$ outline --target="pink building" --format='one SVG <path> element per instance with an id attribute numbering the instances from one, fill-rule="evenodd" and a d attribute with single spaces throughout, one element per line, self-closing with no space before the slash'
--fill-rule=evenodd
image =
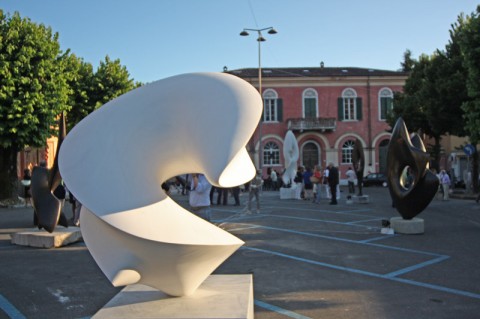
<path id="1" fill-rule="evenodd" d="M 408 76 L 406 72 L 346 67 L 342 68 L 322 67 L 288 68 L 262 68 L 262 90 L 264 101 L 264 110 L 263 117 L 250 143 L 247 147 L 257 167 L 262 168 L 264 177 L 269 167 L 281 173 L 284 169 L 283 156 L 283 140 L 287 131 L 292 130 L 298 142 L 300 153 L 299 165 L 310 167 L 319 164 L 324 168 L 330 161 L 340 168 L 341 178 L 345 180 L 345 172 L 351 166 L 353 145 L 357 139 L 362 143 L 366 162 L 365 175 L 370 172 L 386 172 L 386 152 L 390 136 L 390 127 L 384 119 L 392 106 L 394 92 L 401 91 Z M 258 88 L 258 68 L 225 71 L 247 81 Z"/>

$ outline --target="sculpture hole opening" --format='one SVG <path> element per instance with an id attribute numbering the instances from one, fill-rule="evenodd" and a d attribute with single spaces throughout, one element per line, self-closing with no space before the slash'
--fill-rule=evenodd
<path id="1" fill-rule="evenodd" d="M 400 185 L 406 190 L 408 190 L 412 188 L 414 184 L 415 177 L 413 171 L 409 165 L 405 166 L 401 173 L 400 180 Z"/>

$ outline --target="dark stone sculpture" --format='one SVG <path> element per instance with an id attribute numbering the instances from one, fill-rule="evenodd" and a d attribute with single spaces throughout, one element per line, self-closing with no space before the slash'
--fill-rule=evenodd
<path id="1" fill-rule="evenodd" d="M 58 168 L 58 156 L 61 145 L 66 135 L 65 119 L 63 113 L 62 114 L 59 123 L 59 133 L 57 149 L 53 167 L 50 171 L 45 167 L 34 167 L 32 172 L 31 185 L 32 200 L 35 214 L 36 214 L 39 229 L 43 228 L 52 234 L 57 224 L 68 227 L 68 220 L 62 212 L 62 199 L 58 198 L 54 195 L 54 192 L 61 183 L 61 177 Z"/>
<path id="2" fill-rule="evenodd" d="M 354 146 L 352 153 L 352 159 L 355 172 L 357 177 L 358 189 L 359 189 L 358 196 L 362 196 L 363 195 L 362 188 L 364 171 L 365 163 L 363 148 L 361 144 L 361 141 L 357 139 Z"/>
<path id="3" fill-rule="evenodd" d="M 393 204 L 403 218 L 408 220 L 413 218 L 425 209 L 434 197 L 438 189 L 439 182 L 437 176 L 428 169 L 429 156 L 420 137 L 416 133 L 410 137 L 403 119 L 399 118 L 396 123 L 392 133 L 388 148 L 387 163 L 387 177 L 390 194 L 392 198 Z"/>

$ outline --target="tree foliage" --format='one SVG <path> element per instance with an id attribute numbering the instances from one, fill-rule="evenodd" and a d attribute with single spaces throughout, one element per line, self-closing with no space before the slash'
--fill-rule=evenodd
<path id="1" fill-rule="evenodd" d="M 60 48 L 58 33 L 53 33 L 51 28 L 33 22 L 27 18 L 23 18 L 17 13 L 9 15 L 0 10 L 0 200 L 10 196 L 17 176 L 17 152 L 28 146 L 43 147 L 50 136 L 55 135 L 56 121 L 61 112 L 67 111 L 67 126 L 71 128 L 90 113 L 112 99 L 140 85 L 131 79 L 126 67 L 121 65 L 120 60 L 111 60 L 107 55 L 95 73 L 91 64 L 67 50 L 64 54 Z"/>
<path id="2" fill-rule="evenodd" d="M 67 109 L 68 87 L 63 71 L 63 64 L 60 56 L 61 52 L 57 33 L 53 33 L 51 29 L 41 24 L 33 23 L 29 18 L 21 18 L 19 14 L 6 15 L 0 9 L 0 179 L 1 183 L 0 192 L 0 198 L 7 197 L 11 193 L 13 182 L 16 178 L 16 152 L 27 146 L 41 146 L 52 133 L 52 128 L 59 113 Z"/>

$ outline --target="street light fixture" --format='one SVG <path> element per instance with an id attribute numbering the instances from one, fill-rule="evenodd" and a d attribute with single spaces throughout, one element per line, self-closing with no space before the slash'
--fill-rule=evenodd
<path id="1" fill-rule="evenodd" d="M 261 43 L 267 40 L 262 36 L 262 31 L 267 31 L 268 29 L 268 34 L 274 35 L 278 32 L 272 27 L 267 27 L 269 28 L 256 29 L 244 28 L 240 35 L 241 36 L 249 36 L 248 30 L 249 31 L 257 32 L 258 36 L 257 38 L 258 46 L 258 78 L 259 92 L 261 96 L 262 100 L 262 108 L 263 106 L 262 117 L 264 110 L 264 103 L 262 91 L 262 80 L 261 57 Z M 259 127 L 259 167 L 261 171 L 263 164 L 262 154 L 263 156 L 262 141 L 262 127 L 263 119 L 260 120 Z"/>

